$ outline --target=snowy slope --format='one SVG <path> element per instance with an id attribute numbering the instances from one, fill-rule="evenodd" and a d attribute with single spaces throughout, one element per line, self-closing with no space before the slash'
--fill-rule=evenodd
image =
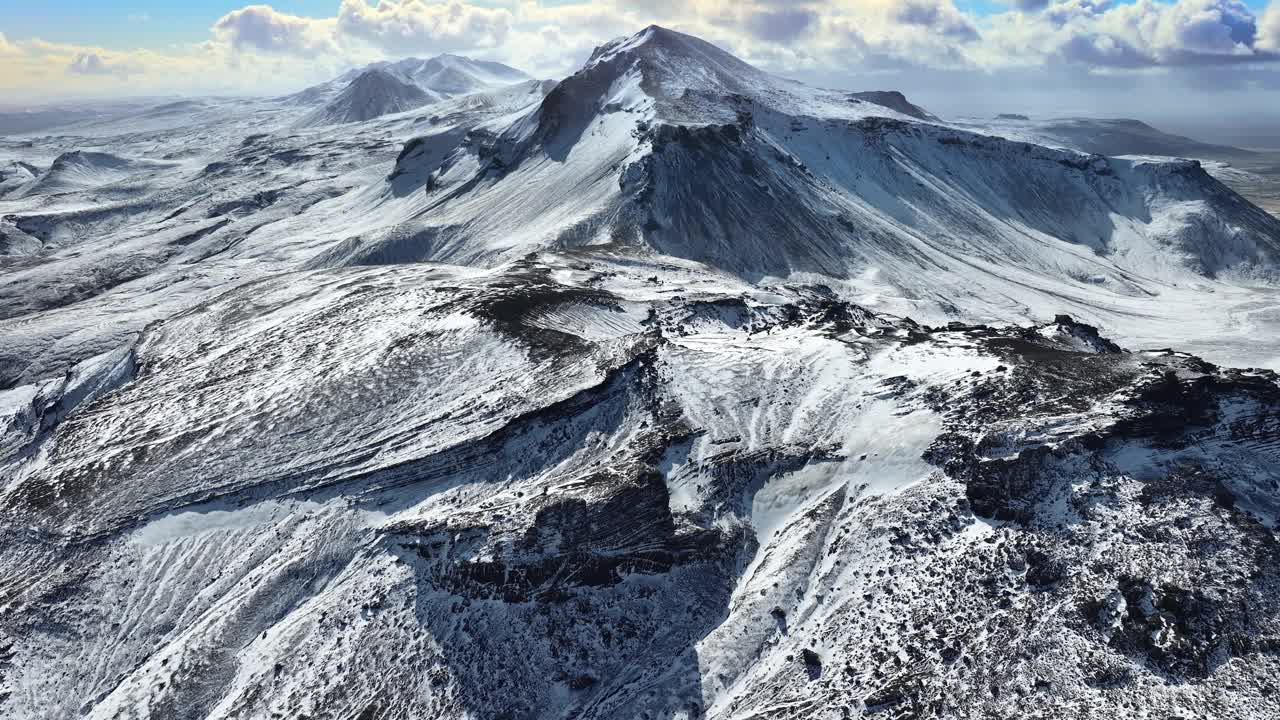
<path id="1" fill-rule="evenodd" d="M 823 91 L 771 76 L 696 38 L 655 27 L 599 47 L 582 70 L 557 85 L 450 58 L 374 67 L 374 99 L 400 103 L 418 87 L 431 101 L 350 124 L 298 124 L 354 84 L 356 74 L 292 100 L 210 99 L 129 107 L 47 135 L 0 139 L 0 313 L 0 718 L 409 720 L 416 718 L 790 718 L 1265 717 L 1279 716 L 1280 550 L 1276 539 L 1280 380 L 1273 371 L 1222 369 L 1183 350 L 1243 364 L 1280 364 L 1277 222 L 1218 183 L 1196 163 L 1093 156 L 943 123 L 897 94 Z"/>
<path id="2" fill-rule="evenodd" d="M 940 122 L 939 118 L 921 107 L 910 102 L 900 91 L 865 91 L 850 94 L 856 99 L 880 105 L 894 110 L 902 114 L 921 120 L 933 122 Z"/>
<path id="3" fill-rule="evenodd" d="M 303 127 L 363 122 L 388 114 L 408 111 L 430 103 L 434 99 L 418 86 L 404 81 L 384 70 L 375 69 L 365 71 L 352 80 L 333 100 L 305 116 L 298 123 Z"/>
<path id="4" fill-rule="evenodd" d="M 301 128 L 366 121 L 383 115 L 401 112 L 452 98 L 514 85 L 533 80 L 525 73 L 500 63 L 481 61 L 454 55 L 441 55 L 430 59 L 410 58 L 393 62 L 378 62 L 361 69 L 349 71 L 335 79 L 306 89 L 279 100 L 286 106 L 318 106 L 299 121 Z"/>
<path id="5" fill-rule="evenodd" d="M 388 229 L 365 234 L 347 256 L 326 256 L 332 264 L 429 260 L 491 265 L 538 248 L 614 244 L 697 260 L 748 278 L 816 276 L 841 279 L 850 294 L 895 312 L 926 318 L 1037 319 L 1065 310 L 1086 316 L 1128 338 L 1157 339 L 1139 334 L 1168 322 L 1184 326 L 1186 288 L 1244 297 L 1263 287 L 1258 301 L 1274 307 L 1280 245 L 1280 222 L 1221 185 L 1197 164 L 1086 156 L 931 123 L 841 93 L 816 90 L 768 75 L 697 39 L 652 27 L 637 35 L 601 47 L 584 69 L 564 81 L 536 109 L 477 128 L 453 148 L 436 146 L 428 159 L 406 151 L 387 185 L 348 198 L 352 210 L 391 219 Z M 1210 322 L 1205 332 L 1219 332 L 1236 321 Z"/>
<path id="6" fill-rule="evenodd" d="M 461 56 L 446 54 L 427 59 L 410 58 L 379 66 L 385 70 L 427 90 L 446 98 L 512 85 L 533 79 L 524 72 L 500 63 L 476 60 Z"/>
<path id="7" fill-rule="evenodd" d="M 582 253 L 538 257 L 489 271 L 420 264 L 311 271 L 244 287 L 152 327 L 124 351 L 94 359 L 29 394 L 0 394 L 6 457 L 0 570 L 0 695 L 6 717 L 487 717 L 869 717 L 932 714 L 1014 718 L 1042 712 L 1106 719 L 1137 703 L 1154 713 L 1243 718 L 1274 714 L 1277 557 L 1273 533 L 1278 389 L 1275 374 L 1222 371 L 1176 353 L 1123 353 L 1069 318 L 1030 329 L 930 328 L 868 312 L 819 287 L 753 286 L 689 263 Z"/>
<path id="8" fill-rule="evenodd" d="M 1093 154 L 1109 155 L 1140 155 L 1205 159 L 1246 159 L 1255 154 L 1245 149 L 1202 142 L 1194 139 L 1165 132 L 1139 120 L 1114 118 L 1057 118 L 1033 120 L 1025 116 L 1008 115 L 995 118 L 995 122 L 985 121 L 973 125 L 987 131 L 1043 144 L 1070 148 Z"/>
<path id="9" fill-rule="evenodd" d="M 136 182 L 148 176 L 172 167 L 172 164 L 154 161 L 131 159 L 104 152 L 73 151 L 58 156 L 47 169 L 12 191 L 16 196 L 54 195 L 94 188 L 111 189 L 107 187 L 128 181 Z"/>
<path id="10" fill-rule="evenodd" d="M 0 197 L 32 181 L 40 172 L 39 168 L 29 163 L 20 161 L 9 161 L 4 166 L 0 166 Z"/>
<path id="11" fill-rule="evenodd" d="M 378 224 L 377 216 L 354 216 L 334 199 L 384 182 L 406 140 L 422 133 L 457 139 L 477 124 L 541 100 L 544 85 L 534 81 L 439 103 L 421 114 L 399 114 L 369 121 L 358 134 L 345 127 L 296 129 L 300 109 L 269 102 L 219 103 L 217 112 L 193 115 L 185 126 L 168 124 L 126 131 L 114 123 L 82 129 L 85 135 L 0 143 L 0 153 L 47 169 L 58 156 L 79 151 L 112 152 L 128 160 L 165 163 L 164 172 L 147 171 L 128 180 L 51 195 L 0 198 L 0 273 L 0 387 L 61 374 L 76 362 L 121 346 L 149 323 L 188 308 L 249 280 L 304 267 L 329 248 L 360 234 L 359 222 Z"/>

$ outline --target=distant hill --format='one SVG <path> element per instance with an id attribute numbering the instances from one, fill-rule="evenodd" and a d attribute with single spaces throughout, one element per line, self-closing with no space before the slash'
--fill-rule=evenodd
<path id="1" fill-rule="evenodd" d="M 410 58 L 394 62 L 380 62 L 342 74 L 338 77 L 281 99 L 286 104 L 318 107 L 303 118 L 299 125 L 314 126 L 360 122 L 393 113 L 402 112 L 455 97 L 529 81 L 531 77 L 520 71 L 500 63 L 481 61 L 454 55 L 443 55 L 428 59 Z"/>

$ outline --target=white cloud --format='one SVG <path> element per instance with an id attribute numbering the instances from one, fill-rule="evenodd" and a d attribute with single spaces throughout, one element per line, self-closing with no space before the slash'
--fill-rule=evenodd
<path id="1" fill-rule="evenodd" d="M 540 0 L 332 0 L 333 15 L 309 18 L 282 12 L 266 4 L 249 5 L 225 14 L 212 25 L 208 41 L 165 50 L 108 51 L 98 48 L 0 39 L 0 88 L 38 87 L 46 83 L 104 85 L 129 75 L 129 87 L 171 87 L 180 82 L 243 92 L 264 92 L 320 80 L 349 67 L 378 59 L 452 52 L 505 62 L 543 78 L 572 73 L 596 45 L 654 23 L 699 35 L 766 69 L 833 83 L 855 75 L 934 71 L 983 73 L 1011 69 L 1048 69 L 1067 66 L 1091 73 L 1133 73 L 1161 68 L 1250 66 L 1250 77 L 1259 78 L 1257 66 L 1280 57 L 1280 0 L 1259 16 L 1237 0 L 1003 0 L 1008 10 L 981 18 L 946 0 L 559 0 L 555 4 Z"/>
<path id="2" fill-rule="evenodd" d="M 426 54 L 498 47 L 504 43 L 511 29 L 512 15 L 508 10 L 482 7 L 462 0 L 450 0 L 446 2 L 428 2 L 424 0 L 382 0 L 373 6 L 362 0 L 343 0 L 338 10 L 336 30 L 339 35 L 366 42 L 391 53 L 406 54 Z"/>
<path id="3" fill-rule="evenodd" d="M 950 1 L 930 0 L 901 0 L 892 17 L 896 22 L 909 26 L 926 28 L 939 34 L 945 38 L 959 42 L 969 41 L 978 39 L 978 33 L 968 16 L 962 13 Z"/>
<path id="4" fill-rule="evenodd" d="M 95 52 L 77 52 L 65 69 L 70 74 L 77 75 L 128 76 L 133 70 L 126 65 L 108 63 L 102 56 Z"/>
<path id="5" fill-rule="evenodd" d="M 339 52 L 333 36 L 334 20 L 306 18 L 279 12 L 269 5 L 252 5 L 228 13 L 215 22 L 212 32 L 215 39 L 229 44 L 236 49 L 268 52 L 289 53 L 307 56 Z"/>
<path id="6" fill-rule="evenodd" d="M 1260 20 L 1258 41 L 1257 46 L 1267 51 L 1280 53 L 1280 0 L 1274 0 L 1264 12 Z"/>
<path id="7" fill-rule="evenodd" d="M 1114 6 L 1095 0 L 1059 0 L 1035 15 L 1011 13 L 995 18 L 987 37 L 992 41 L 988 58 L 1000 63 L 1068 62 L 1101 68 L 1142 68 L 1213 65 L 1280 60 L 1259 41 L 1259 20 L 1240 0 L 1179 0 L 1169 3 L 1146 0 Z"/>

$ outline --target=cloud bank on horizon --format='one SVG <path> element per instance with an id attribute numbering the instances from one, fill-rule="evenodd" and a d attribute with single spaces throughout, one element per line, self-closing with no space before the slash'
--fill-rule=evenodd
<path id="1" fill-rule="evenodd" d="M 558 77 L 570 72 L 599 43 L 655 23 L 699 35 L 770 71 L 836 84 L 848 76 L 934 74 L 942 77 L 1003 75 L 1026 78 L 1049 74 L 1105 83 L 1124 76 L 1160 75 L 1208 88 L 1280 92 L 1280 0 L 1256 10 L 1238 0 L 1003 0 L 994 12 L 977 13 L 948 0 L 628 0 L 538 2 L 531 0 L 340 0 L 329 17 L 303 17 L 261 3 L 230 9 L 212 24 L 204 41 L 173 46 L 126 49 L 84 46 L 0 35 L 0 89 L 19 99 L 77 95 L 164 92 L 266 93 L 289 89 L 377 59 L 455 53 L 505 62 L 541 77 Z"/>

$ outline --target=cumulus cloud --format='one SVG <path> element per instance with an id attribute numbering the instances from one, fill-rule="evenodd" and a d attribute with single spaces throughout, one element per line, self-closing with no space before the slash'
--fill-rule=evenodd
<path id="1" fill-rule="evenodd" d="M 969 41 L 978 39 L 978 32 L 968 18 L 951 3 L 937 0 L 902 0 L 894 15 L 897 21 L 906 25 L 927 28 L 949 38 L 959 41 Z"/>
<path id="2" fill-rule="evenodd" d="M 62 82 L 103 85 L 108 77 L 129 77 L 130 86 L 184 82 L 219 83 L 249 91 L 315 81 L 373 60 L 451 52 L 505 62 L 543 78 L 572 73 L 599 43 L 655 23 L 701 36 L 768 70 L 834 83 L 853 74 L 985 73 L 1067 66 L 1094 76 L 1163 72 L 1167 68 L 1227 68 L 1256 86 L 1267 62 L 1280 61 L 1280 0 L 1259 14 L 1237 0 L 1002 0 L 1005 10 L 981 16 L 951 0 L 505 0 L 330 0 L 332 15 L 308 18 L 280 11 L 267 4 L 248 5 L 228 13 L 212 24 L 208 41 L 161 51 L 124 51 L 0 39 L 0 75 L 11 86 L 37 87 L 49 77 L 62 77 Z"/>
<path id="3" fill-rule="evenodd" d="M 967 68 L 1033 67 L 1065 63 L 1106 71 L 1270 61 L 1280 49 L 1280 13 L 1272 7 L 1260 18 L 1239 0 L 1138 0 L 1129 4 L 1103 0 L 1007 0 L 1009 11 L 979 18 L 948 0 L 575 0 L 550 4 L 537 0 L 337 0 L 332 18 L 305 18 L 280 12 L 267 5 L 251 5 L 227 14 L 213 26 L 213 39 L 239 52 L 345 59 L 349 64 L 368 55 L 391 57 L 455 52 L 504 61 L 542 76 L 570 72 L 598 43 L 655 22 L 702 36 L 755 63 L 780 71 L 826 71 L 842 67 L 881 71 L 906 67 Z"/>
<path id="4" fill-rule="evenodd" d="M 27 38 L 0 40 L 0 95 L 13 102 L 26 102 L 36 98 L 58 98 L 166 92 L 229 94 L 284 92 L 332 77 L 346 67 L 346 61 L 323 58 L 300 58 L 294 55 L 247 53 L 217 39 L 159 50 L 144 49 L 120 50 Z"/>
<path id="5" fill-rule="evenodd" d="M 1017 12 L 996 18 L 987 36 L 992 40 L 991 56 L 998 62 L 1066 62 L 1106 68 L 1144 68 L 1261 62 L 1280 59 L 1263 41 L 1258 18 L 1240 0 L 1179 0 L 1169 3 L 1146 0 L 1113 6 L 1099 0 L 1061 0 L 1050 5 L 1033 18 Z"/>
<path id="6" fill-rule="evenodd" d="M 69 74 L 80 75 L 128 75 L 130 71 L 127 67 L 106 62 L 97 52 L 80 52 L 75 54 L 71 61 L 67 66 L 66 70 Z"/>
<path id="7" fill-rule="evenodd" d="M 333 37 L 333 21 L 320 20 L 301 17 L 279 12 L 269 5 L 252 5 L 228 13 L 215 22 L 212 31 L 215 38 L 236 48 L 260 51 L 289 53 L 310 56 L 337 50 Z"/>
<path id="8" fill-rule="evenodd" d="M 1257 47 L 1269 52 L 1280 53 L 1280 0 L 1274 0 L 1264 12 L 1260 20 Z"/>
<path id="9" fill-rule="evenodd" d="M 508 10 L 482 7 L 462 0 L 451 0 L 447 2 L 428 2 L 424 0 L 382 0 L 373 6 L 362 0 L 343 0 L 337 14 L 337 33 L 361 40 L 393 53 L 421 54 L 498 47 L 506 41 L 511 28 L 512 15 Z"/>
<path id="10" fill-rule="evenodd" d="M 745 24 L 745 29 L 755 37 L 765 41 L 782 43 L 794 41 L 816 25 L 818 16 L 816 12 L 808 8 L 784 8 L 782 9 L 768 9 L 752 13 Z"/>

